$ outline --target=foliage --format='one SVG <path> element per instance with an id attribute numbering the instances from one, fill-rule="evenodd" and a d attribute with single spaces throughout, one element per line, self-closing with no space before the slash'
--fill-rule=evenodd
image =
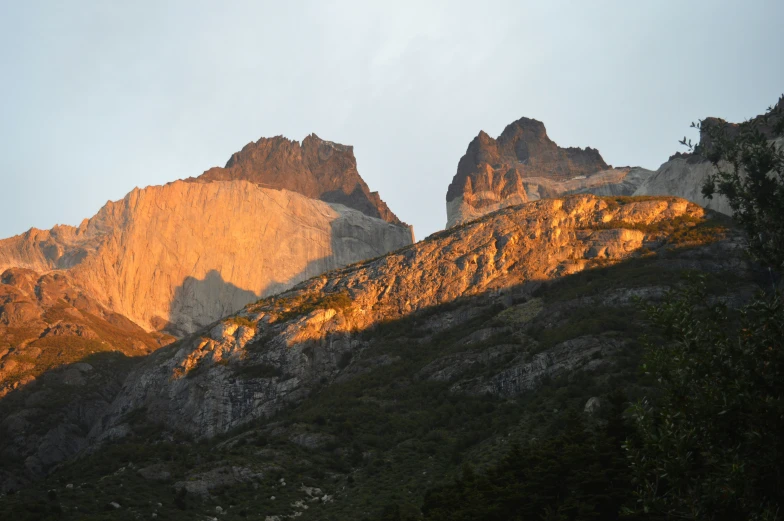
<path id="1" fill-rule="evenodd" d="M 304 295 L 291 298 L 283 298 L 273 299 L 273 306 L 278 310 L 277 321 L 284 322 L 310 313 L 319 309 L 323 310 L 332 309 L 339 311 L 345 310 L 351 306 L 352 300 L 347 292 L 326 293 L 328 294 L 314 293 L 309 293 Z"/>
<path id="2" fill-rule="evenodd" d="M 616 332 L 628 338 L 632 337 L 636 326 L 633 320 L 635 312 L 625 307 L 591 306 L 577 309 L 570 313 L 568 318 L 554 327 L 533 326 L 529 332 L 533 338 L 540 342 L 540 350 L 547 349 L 567 340 L 586 335 L 599 335 L 603 333 Z"/>
<path id="3" fill-rule="evenodd" d="M 640 319 L 643 314 L 623 305 L 604 301 L 604 294 L 626 293 L 629 288 L 678 285 L 682 279 L 681 262 L 669 262 L 685 251 L 658 252 L 655 258 L 637 258 L 606 268 L 586 271 L 542 285 L 537 299 L 517 301 L 518 288 L 509 288 L 508 301 L 486 295 L 464 297 L 355 333 L 360 347 L 335 362 L 344 371 L 304 399 L 269 418 L 238 426 L 235 430 L 198 443 L 170 438 L 172 427 L 145 423 L 148 414 L 123 419 L 134 432 L 72 462 L 64 462 L 50 477 L 10 496 L 0 497 L 0 519 L 142 519 L 156 512 L 159 519 L 192 519 L 215 515 L 215 506 L 222 506 L 224 521 L 292 515 L 292 504 L 305 498 L 299 486 L 318 486 L 336 499 L 331 503 L 309 502 L 299 520 L 421 519 L 423 505 L 428 516 L 449 515 L 451 506 L 436 503 L 440 494 L 458 494 L 452 487 L 467 480 L 461 469 L 470 467 L 478 483 L 489 483 L 490 489 L 476 489 L 489 517 L 498 505 L 516 505 L 530 519 L 613 519 L 632 492 L 620 442 L 626 427 L 609 427 L 610 415 L 601 419 L 581 414 L 588 397 L 606 397 L 614 389 L 622 389 L 631 400 L 645 394 L 646 377 L 638 378 Z M 601 361 L 601 370 L 567 371 L 561 376 L 541 380 L 536 390 L 511 397 L 455 392 L 455 382 L 492 377 L 552 344 L 586 334 L 610 338 L 623 346 Z M 177 495 L 174 485 L 221 467 L 247 468 L 264 473 L 264 479 L 214 488 L 206 498 L 197 494 Z M 279 319 L 350 301 L 347 293 L 332 302 L 325 293 L 290 292 L 259 302 Z M 232 364 L 228 382 L 249 378 L 290 378 L 269 365 Z M 463 371 L 448 381 L 429 379 L 424 369 L 443 360 Z M 136 469 L 163 464 L 172 474 L 167 482 L 146 481 L 130 464 Z M 741 280 L 720 272 L 710 282 L 722 292 Z M 453 514 L 470 512 L 469 500 L 458 496 Z M 713 255 L 711 248 L 687 252 L 690 259 Z M 306 447 L 295 441 L 303 435 L 322 442 Z M 39 511 L 57 502 L 63 515 Z M 123 509 L 104 511 L 106 503 L 117 500 Z M 489 336 L 475 335 L 481 330 L 503 330 Z M 45 495 L 54 488 L 58 501 L 50 502 Z M 445 330 L 444 317 L 458 317 Z M 260 382 L 256 392 L 266 392 L 265 382 Z M 289 486 L 279 485 L 284 476 Z"/>
<path id="4" fill-rule="evenodd" d="M 751 252 L 761 261 L 780 269 L 784 268 L 784 153 L 770 138 L 784 135 L 784 95 L 775 108 L 769 108 L 766 115 L 741 124 L 732 133 L 726 123 L 722 122 L 706 125 L 704 121 L 693 125 L 701 130 L 710 140 L 710 148 L 701 151 L 717 166 L 718 172 L 707 179 L 703 189 L 703 195 L 711 199 L 716 192 L 726 197 L 733 211 L 734 217 L 747 233 Z"/>
<path id="5" fill-rule="evenodd" d="M 677 246 L 706 244 L 721 240 L 726 233 L 726 229 L 713 219 L 709 220 L 687 215 L 682 215 L 672 219 L 664 219 L 651 223 L 633 223 L 615 220 L 603 223 L 589 225 L 590 229 L 633 229 L 655 237 L 665 237 L 666 243 Z"/>
<path id="6" fill-rule="evenodd" d="M 462 477 L 453 484 L 432 489 L 426 494 L 422 510 L 425 520 L 442 521 L 487 521 L 543 519 L 566 520 L 618 520 L 620 508 L 631 498 L 632 489 L 629 479 L 629 470 L 620 444 L 627 434 L 627 430 L 621 415 L 624 400 L 621 394 L 615 392 L 607 424 L 590 429 L 580 417 L 571 414 L 564 430 L 556 436 L 534 441 L 525 447 L 514 446 L 500 463 L 490 468 L 483 474 L 478 474 L 468 465 L 464 466 Z"/>
<path id="7" fill-rule="evenodd" d="M 256 323 L 248 317 L 240 316 L 235 315 L 227 318 L 225 322 L 230 323 L 240 326 L 243 326 L 248 328 L 255 329 Z"/>
<path id="8" fill-rule="evenodd" d="M 703 288 L 696 286 L 659 306 L 647 307 L 653 323 L 661 329 L 668 342 L 648 347 L 643 368 L 657 379 L 659 386 L 657 394 L 635 405 L 633 413 L 637 428 L 637 440 L 627 443 L 631 465 L 638 485 L 638 511 L 654 513 L 669 518 L 717 520 L 751 519 L 770 520 L 780 518 L 779 507 L 784 504 L 784 403 L 784 309 L 780 297 L 756 299 L 736 316 L 721 304 L 706 305 Z"/>

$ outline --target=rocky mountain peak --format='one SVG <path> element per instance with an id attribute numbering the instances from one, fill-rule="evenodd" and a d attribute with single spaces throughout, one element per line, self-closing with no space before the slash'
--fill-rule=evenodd
<path id="1" fill-rule="evenodd" d="M 447 191 L 448 228 L 503 207 L 547 197 L 554 197 L 571 193 L 591 192 L 603 195 L 631 195 L 646 171 L 632 168 L 614 169 L 605 162 L 598 150 L 591 148 L 560 147 L 548 137 L 544 123 L 534 119 L 523 117 L 508 125 L 496 139 L 482 131 L 472 140 L 458 164 L 457 171 Z"/>
<path id="2" fill-rule="evenodd" d="M 605 162 L 598 151 L 592 148 L 562 148 L 550 139 L 542 122 L 534 119 L 522 117 L 507 126 L 497 139 L 492 138 L 485 131 L 480 131 L 476 138 L 470 143 L 465 155 L 459 160 L 457 172 L 447 192 L 447 201 L 451 201 L 463 194 L 466 180 L 470 178 L 474 191 L 481 187 L 491 189 L 502 183 L 502 179 L 510 180 L 543 176 L 556 180 L 563 180 L 582 175 L 586 175 L 610 168 Z M 486 176 L 489 171 L 496 175 Z"/>
<path id="3" fill-rule="evenodd" d="M 338 203 L 360 211 L 369 216 L 379 218 L 396 225 L 404 225 L 380 198 L 377 192 L 371 192 L 359 174 L 352 146 L 344 145 L 322 139 L 315 134 L 310 134 L 300 143 L 281 136 L 260 139 L 244 146 L 241 151 L 234 153 L 227 162 L 225 168 L 216 167 L 209 169 L 197 178 L 187 179 L 192 182 L 239 180 L 249 181 L 266 188 L 284 189 L 330 203 Z"/>
<path id="4" fill-rule="evenodd" d="M 717 127 L 722 127 L 722 132 L 727 139 L 731 140 L 738 136 L 744 125 L 751 124 L 764 136 L 768 139 L 776 139 L 780 134 L 784 119 L 784 96 L 782 96 L 774 106 L 770 108 L 769 113 L 758 115 L 743 123 L 730 123 L 721 118 L 715 117 L 708 117 L 701 120 L 700 139 L 696 151 L 699 156 L 708 157 L 713 146 L 711 134 L 713 129 Z"/>
<path id="5" fill-rule="evenodd" d="M 528 133 L 528 139 L 534 138 L 537 139 L 545 139 L 549 141 L 544 123 L 538 120 L 525 117 L 521 117 L 521 118 L 506 126 L 499 139 L 507 142 L 520 133 Z"/>
<path id="6" fill-rule="evenodd" d="M 411 230 L 368 215 L 348 206 L 331 205 L 292 190 L 267 188 L 261 184 L 238 179 L 209 182 L 177 182 L 134 190 L 120 201 L 107 203 L 95 216 L 78 228 L 63 226 L 46 231 L 32 230 L 25 234 L 0 241 L 0 269 L 23 267 L 41 273 L 66 269 L 73 282 L 108 310 L 124 315 L 147 330 L 164 330 L 182 336 L 265 295 L 277 292 L 319 273 L 409 245 L 413 240 Z M 235 168 L 254 161 L 254 154 L 266 153 L 329 163 L 346 157 L 336 149 L 326 161 L 317 157 L 330 154 L 328 144 L 309 141 L 316 146 L 303 148 L 297 143 L 277 137 L 244 148 L 235 160 Z M 269 171 L 285 179 L 288 171 Z"/>
<path id="7" fill-rule="evenodd" d="M 638 187 L 633 195 L 674 195 L 685 198 L 706 208 L 732 216 L 733 210 L 726 197 L 716 194 L 710 200 L 703 195 L 702 188 L 707 180 L 719 171 L 710 159 L 716 150 L 714 140 L 717 132 L 730 142 L 742 132 L 750 129 L 760 134 L 780 148 L 784 147 L 784 95 L 766 112 L 741 123 L 732 123 L 718 117 L 706 117 L 700 121 L 700 139 L 693 151 L 675 153 Z"/>

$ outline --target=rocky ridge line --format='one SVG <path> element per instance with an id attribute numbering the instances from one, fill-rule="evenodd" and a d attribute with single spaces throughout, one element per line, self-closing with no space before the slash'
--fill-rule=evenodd
<path id="1" fill-rule="evenodd" d="M 465 154 L 459 161 L 456 173 L 447 191 L 447 228 L 469 221 L 501 208 L 530 201 L 576 193 L 594 193 L 600 195 L 630 195 L 651 172 L 641 168 L 613 168 L 605 163 L 598 150 L 590 148 L 561 148 L 548 137 L 543 123 L 534 119 L 522 118 L 507 126 L 498 138 L 494 139 L 482 131 L 469 145 Z"/>
<path id="2" fill-rule="evenodd" d="M 759 132 L 769 140 L 775 143 L 780 149 L 784 149 L 784 138 L 781 134 L 784 117 L 784 95 L 772 109 L 772 115 L 768 119 L 761 115 L 755 117 L 743 124 L 731 123 L 717 117 L 708 117 L 701 121 L 700 140 L 692 153 L 676 153 L 663 164 L 634 191 L 634 195 L 642 195 L 651 196 L 667 194 L 685 198 L 706 208 L 728 215 L 734 214 L 728 200 L 723 196 L 715 194 L 711 200 L 703 196 L 702 188 L 706 180 L 718 170 L 708 158 L 713 150 L 709 129 L 720 126 L 725 137 L 731 139 L 737 136 L 744 124 L 753 124 Z M 723 161 L 718 164 L 724 170 L 730 170 L 732 166 Z"/>
<path id="3" fill-rule="evenodd" d="M 353 147 L 323 140 L 315 134 L 310 134 L 301 143 L 283 137 L 263 138 L 248 144 L 240 151 L 231 156 L 224 168 L 215 167 L 208 170 L 198 177 L 186 180 L 193 182 L 207 182 L 219 180 L 243 180 L 252 182 L 268 188 L 284 189 L 330 203 L 338 203 L 360 211 L 369 216 L 379 218 L 394 224 L 405 226 L 380 198 L 378 192 L 371 192 L 358 172 Z"/>
<path id="4" fill-rule="evenodd" d="M 49 231 L 34 230 L 0 241 L 0 271 L 10 267 L 24 267 L 43 273 L 53 270 L 66 270 L 75 284 L 106 308 L 122 314 L 148 330 L 165 330 L 181 336 L 234 311 L 264 295 L 278 292 L 314 275 L 411 244 L 414 238 L 409 228 L 390 223 L 337 203 L 326 203 L 291 191 L 264 188 L 252 182 L 238 180 L 193 183 L 180 181 L 131 191 L 123 200 L 108 203 L 93 217 L 77 227 L 58 226 Z"/>
<path id="5" fill-rule="evenodd" d="M 122 428 L 124 416 L 142 407 L 151 421 L 173 425 L 195 436 L 212 436 L 276 411 L 307 396 L 315 386 L 340 376 L 342 359 L 364 348 L 360 332 L 381 322 L 398 319 L 424 309 L 478 294 L 492 294 L 578 272 L 589 266 L 611 264 L 638 254 L 642 248 L 656 249 L 666 242 L 662 232 L 657 232 L 657 223 L 671 223 L 674 229 L 687 229 L 703 216 L 702 209 L 682 199 L 668 198 L 617 203 L 586 195 L 544 200 L 500 211 L 378 259 L 317 276 L 276 297 L 263 300 L 172 347 L 156 352 L 130 376 L 102 425 L 91 434 L 97 441 Z"/>

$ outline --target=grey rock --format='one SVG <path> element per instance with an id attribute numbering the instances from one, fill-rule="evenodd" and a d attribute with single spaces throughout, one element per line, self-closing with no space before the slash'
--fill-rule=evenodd
<path id="1" fill-rule="evenodd" d="M 170 481 L 172 476 L 168 465 L 162 463 L 156 464 L 145 467 L 137 471 L 139 475 L 148 480 L 155 481 Z"/>
<path id="2" fill-rule="evenodd" d="M 372 261 L 334 271 L 309 280 L 282 294 L 247 307 L 242 314 L 256 319 L 255 326 L 243 332 L 230 318 L 210 326 L 204 332 L 176 346 L 163 348 L 149 357 L 127 378 L 123 391 L 89 436 L 98 440 L 104 430 L 119 423 L 127 413 L 144 406 L 149 420 L 172 425 L 198 437 L 211 437 L 257 418 L 263 418 L 305 398 L 315 388 L 373 365 L 352 360 L 362 352 L 363 344 L 355 332 L 455 299 L 482 294 L 499 296 L 504 288 L 578 272 L 588 266 L 592 254 L 611 264 L 634 255 L 647 241 L 645 233 L 627 229 L 591 229 L 592 223 L 619 221 L 650 223 L 683 215 L 701 216 L 702 209 L 677 198 L 625 203 L 613 208 L 593 195 L 579 195 L 560 200 L 543 200 L 498 212 L 481 220 Z M 555 347 L 488 379 L 455 383 L 454 392 L 485 393 L 510 396 L 535 388 L 543 378 L 598 365 L 588 363 L 593 353 L 603 353 L 615 347 L 611 341 L 584 339 Z M 466 372 L 478 359 L 468 356 L 449 361 L 426 376 L 450 381 Z M 302 315 L 294 312 L 301 301 L 336 294 L 350 295 L 350 307 L 343 309 L 308 307 Z M 459 323 L 465 316 L 482 311 L 479 305 L 471 312 L 456 310 L 426 320 L 424 326 L 435 331 Z M 507 334 L 505 328 L 493 328 L 466 339 L 468 343 Z M 512 344 L 518 340 L 510 333 L 504 344 Z"/>
<path id="3" fill-rule="evenodd" d="M 600 398 L 596 397 L 590 397 L 587 401 L 584 407 L 584 412 L 592 415 L 597 413 L 602 407 L 602 402 Z"/>

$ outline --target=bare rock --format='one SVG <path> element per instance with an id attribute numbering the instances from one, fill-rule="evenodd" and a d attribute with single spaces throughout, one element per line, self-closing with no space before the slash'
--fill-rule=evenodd
<path id="1" fill-rule="evenodd" d="M 679 153 L 672 156 L 663 164 L 634 191 L 634 195 L 672 195 L 681 197 L 709 209 L 731 216 L 733 212 L 726 197 L 716 194 L 710 199 L 702 195 L 702 188 L 709 177 L 717 173 L 717 169 L 709 159 L 715 148 L 710 132 L 717 131 L 730 141 L 739 135 L 744 125 L 753 125 L 755 129 L 780 149 L 784 149 L 784 138 L 776 134 L 776 128 L 780 123 L 784 106 L 784 97 L 781 97 L 769 117 L 757 116 L 744 123 L 729 123 L 719 118 L 709 117 L 701 120 L 700 139 L 692 153 Z M 731 164 L 721 160 L 718 167 L 723 171 L 732 171 Z"/>
<path id="2" fill-rule="evenodd" d="M 265 295 L 278 292 L 312 276 L 411 244 L 413 237 L 409 227 L 391 223 L 337 203 L 328 203 L 286 190 L 271 189 L 243 180 L 204 182 L 179 182 L 133 190 L 123 200 L 108 203 L 92 218 L 76 228 L 60 226 L 48 231 L 34 230 L 0 242 L 0 269 L 16 266 L 44 272 L 54 269 L 66 269 L 69 279 L 99 306 L 128 318 L 148 330 L 164 329 L 178 335 L 189 333 L 235 311 Z M 17 300 L 6 303 L 0 321 L 31 322 L 37 311 Z M 63 325 L 51 334 L 71 332 Z"/>
<path id="3" fill-rule="evenodd" d="M 584 407 L 584 412 L 591 415 L 596 414 L 600 410 L 602 406 L 602 402 L 600 398 L 596 397 L 590 397 L 587 401 Z"/>
<path id="4" fill-rule="evenodd" d="M 239 152 L 233 154 L 224 168 L 212 168 L 197 178 L 187 180 L 194 182 L 203 182 L 235 180 L 245 180 L 267 188 L 283 189 L 330 203 L 338 203 L 360 211 L 366 215 L 399 225 L 403 224 L 380 198 L 377 192 L 371 192 L 357 170 L 357 164 L 353 152 L 353 147 L 324 140 L 312 133 L 300 143 L 280 136 L 260 139 L 247 145 Z"/>
<path id="5" fill-rule="evenodd" d="M 161 481 L 163 482 L 171 480 L 171 472 L 167 464 L 159 463 L 142 468 L 138 470 L 138 474 L 142 476 L 144 479 L 152 481 Z"/>
<path id="6" fill-rule="evenodd" d="M 352 362 L 352 355 L 365 346 L 355 332 L 463 297 L 501 292 L 508 288 L 580 271 L 594 263 L 612 264 L 636 255 L 642 247 L 658 248 L 662 237 L 630 228 L 633 223 L 654 223 L 684 216 L 701 217 L 703 209 L 677 198 L 664 198 L 659 201 L 631 200 L 615 205 L 587 193 L 560 199 L 541 200 L 501 211 L 380 258 L 330 272 L 304 282 L 288 291 L 245 307 L 244 316 L 258 318 L 251 338 L 238 339 L 234 326 L 215 326 L 172 349 L 160 349 L 129 375 L 123 392 L 115 401 L 101 425 L 111 426 L 131 410 L 144 407 L 150 420 L 170 424 L 196 436 L 214 436 L 257 418 L 268 417 L 289 404 L 297 403 L 321 384 L 362 373 L 369 364 Z M 564 343 L 528 359 L 520 357 L 516 365 L 491 377 L 456 382 L 454 391 L 512 396 L 536 387 L 542 379 L 577 370 L 592 370 L 619 345 L 615 341 L 589 337 Z M 484 363 L 479 357 L 461 356 L 431 366 L 418 377 L 451 381 L 470 371 L 473 364 Z M 427 320 L 425 327 L 442 328 L 471 317 L 464 309 Z M 541 303 L 533 302 L 507 314 L 510 326 L 538 315 Z M 465 341 L 470 345 L 509 334 L 505 326 L 483 329 Z M 512 337 L 498 344 L 515 345 Z M 618 227 L 607 229 L 606 223 L 614 223 Z M 101 435 L 97 428 L 90 436 Z"/>
<path id="7" fill-rule="evenodd" d="M 447 228 L 467 222 L 499 209 L 531 201 L 577 193 L 593 193 L 599 195 L 631 195 L 652 172 L 645 169 L 628 167 L 614 168 L 606 164 L 597 150 L 590 148 L 561 148 L 548 137 L 543 123 L 529 118 L 522 118 L 507 126 L 496 140 L 482 132 L 470 143 L 465 154 L 459 161 L 456 173 L 447 191 Z"/>

